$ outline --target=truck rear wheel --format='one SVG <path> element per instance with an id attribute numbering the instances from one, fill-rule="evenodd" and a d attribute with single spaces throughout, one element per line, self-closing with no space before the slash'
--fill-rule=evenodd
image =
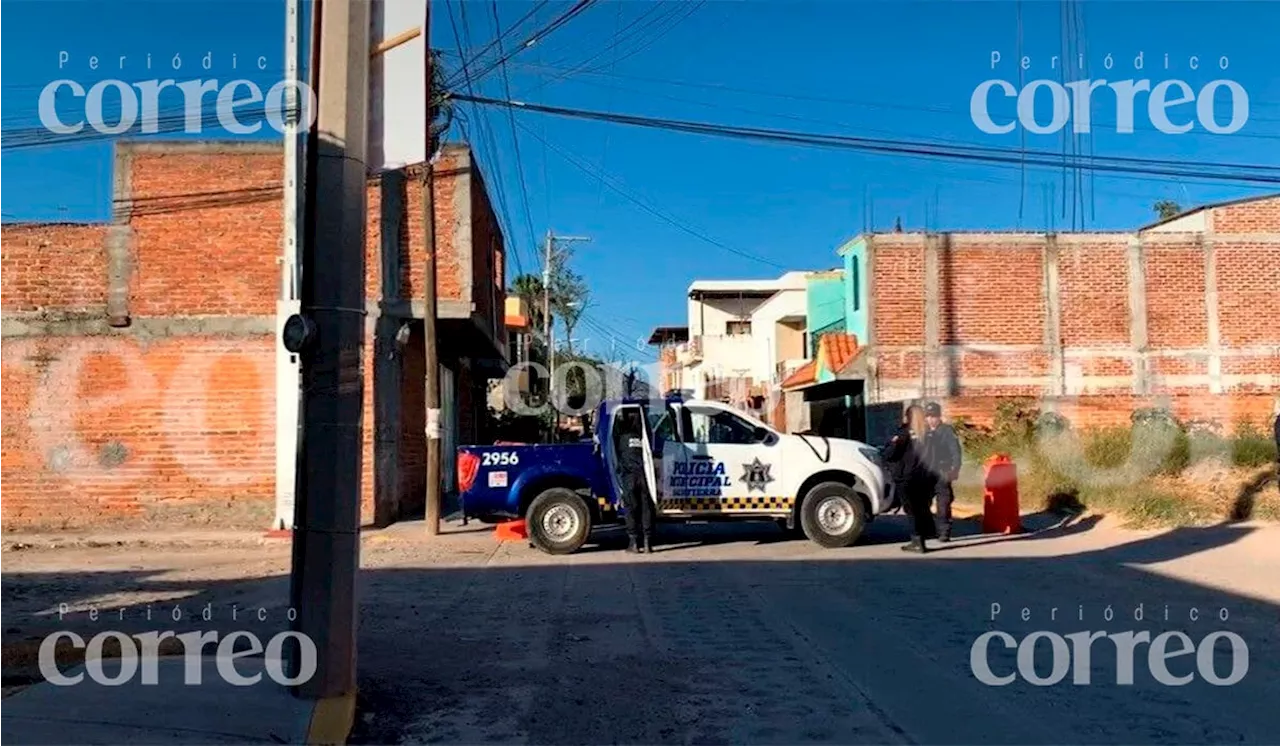
<path id="1" fill-rule="evenodd" d="M 557 487 L 545 490 L 532 500 L 526 515 L 526 523 L 530 540 L 540 550 L 550 554 L 561 555 L 574 553 L 585 543 L 591 532 L 592 524 L 590 511 L 581 497 L 570 489 Z"/>
<path id="2" fill-rule="evenodd" d="M 812 541 L 826 548 L 838 548 L 851 546 L 860 538 L 867 521 L 866 511 L 861 498 L 851 487 L 835 482 L 825 482 L 817 485 L 808 492 L 800 507 L 800 522 L 805 535 Z"/>

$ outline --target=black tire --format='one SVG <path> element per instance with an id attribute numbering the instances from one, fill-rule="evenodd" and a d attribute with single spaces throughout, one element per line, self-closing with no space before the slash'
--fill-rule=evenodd
<path id="1" fill-rule="evenodd" d="M 859 539 L 867 523 L 867 513 L 862 499 L 851 487 L 835 482 L 824 482 L 815 486 L 806 494 L 800 507 L 800 523 L 804 533 L 810 540 L 826 548 L 841 548 L 851 546 Z"/>
<path id="2" fill-rule="evenodd" d="M 582 497 L 570 489 L 558 487 L 545 490 L 534 498 L 526 513 L 526 524 L 530 541 L 538 549 L 549 554 L 558 555 L 570 554 L 578 550 L 588 540 L 592 527 L 591 512 Z"/>

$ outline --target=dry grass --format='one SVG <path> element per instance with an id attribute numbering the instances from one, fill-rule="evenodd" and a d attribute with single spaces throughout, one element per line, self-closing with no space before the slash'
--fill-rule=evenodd
<path id="1" fill-rule="evenodd" d="M 1207 525 L 1224 521 L 1257 520 L 1280 521 L 1280 493 L 1277 489 L 1274 467 L 1248 469 L 1229 466 L 1219 460 L 1195 463 L 1179 475 L 1155 475 L 1132 484 L 1109 487 L 1078 487 L 1059 477 L 1033 467 L 1022 469 L 1019 474 L 1019 498 L 1024 510 L 1062 512 L 1070 503 L 1087 512 L 1119 516 L 1133 527 L 1161 527 Z M 981 509 L 983 490 L 980 473 L 957 485 L 957 502 L 973 508 Z"/>

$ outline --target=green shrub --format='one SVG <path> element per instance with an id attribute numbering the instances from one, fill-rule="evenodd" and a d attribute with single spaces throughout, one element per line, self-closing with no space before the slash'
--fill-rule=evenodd
<path id="1" fill-rule="evenodd" d="M 1002 399 L 997 405 L 993 420 L 993 429 L 996 435 L 1008 438 L 1025 445 L 1031 442 L 1035 434 L 1035 427 L 1041 411 L 1034 406 L 1034 400 L 1027 398 Z"/>
<path id="2" fill-rule="evenodd" d="M 1055 412 L 1042 412 L 1035 421 L 1035 431 L 1038 436 L 1059 434 L 1068 431 L 1071 426 L 1069 420 L 1065 417 Z"/>
<path id="3" fill-rule="evenodd" d="M 1086 431 L 1083 446 L 1084 460 L 1091 466 L 1108 469 L 1117 469 L 1129 461 L 1133 448 L 1133 431 L 1130 427 L 1116 426 Z"/>
<path id="4" fill-rule="evenodd" d="M 1175 476 L 1181 474 L 1191 463 L 1191 439 L 1187 432 L 1179 428 L 1172 433 L 1172 442 L 1161 460 L 1160 469 L 1162 473 Z"/>
<path id="5" fill-rule="evenodd" d="M 1214 459 L 1228 459 L 1231 449 L 1229 440 L 1214 432 L 1206 430 L 1199 430 L 1188 433 L 1188 442 L 1192 461 L 1196 462 Z"/>
<path id="6" fill-rule="evenodd" d="M 991 429 L 970 423 L 967 418 L 957 417 L 952 422 L 952 426 L 966 455 L 983 447 L 992 437 Z"/>
<path id="7" fill-rule="evenodd" d="M 1131 415 L 1131 421 L 1134 426 L 1155 424 L 1169 426 L 1181 429 L 1181 425 L 1171 411 L 1165 408 L 1153 407 L 1136 409 Z"/>
<path id="8" fill-rule="evenodd" d="M 1252 433 L 1242 433 L 1238 434 L 1230 440 L 1231 461 L 1236 467 L 1256 468 L 1264 466 L 1277 460 L 1277 451 L 1275 441 L 1256 432 Z"/>

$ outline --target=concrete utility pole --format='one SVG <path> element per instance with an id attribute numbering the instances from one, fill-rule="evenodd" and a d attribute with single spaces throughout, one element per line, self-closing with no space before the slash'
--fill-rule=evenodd
<path id="1" fill-rule="evenodd" d="M 314 641 L 318 655 L 316 675 L 295 689 L 296 694 L 314 700 L 355 692 L 356 603 L 354 589 L 359 559 L 359 537 L 363 396 L 362 356 L 365 333 L 365 268 L 366 168 L 370 11 L 366 0 L 325 0 L 317 4 L 319 61 L 314 72 L 318 109 L 308 156 L 306 236 L 302 246 L 301 312 L 288 320 L 282 333 L 287 349 L 300 355 L 303 381 L 302 428 L 296 477 L 298 496 L 294 531 L 290 605 L 298 611 L 292 627 Z M 294 649 L 290 667 L 296 673 L 298 662 Z"/>
<path id="2" fill-rule="evenodd" d="M 437 268 L 437 247 L 434 214 L 433 182 L 435 154 L 432 133 L 433 62 L 429 42 L 426 46 L 426 73 L 425 78 L 427 110 L 427 160 L 424 165 L 422 190 L 424 234 L 428 254 L 424 273 L 425 304 L 424 317 L 424 328 L 426 387 L 425 397 L 427 446 L 425 519 L 427 535 L 438 536 L 442 509 L 441 395 L 437 324 L 438 317 Z M 423 30 L 424 38 L 430 40 L 430 3 L 428 0 Z"/>
<path id="3" fill-rule="evenodd" d="M 385 526 L 399 519 L 402 421 L 403 412 L 404 350 L 409 338 L 408 312 L 402 297 L 401 227 L 405 208 L 405 175 L 403 169 L 383 172 L 380 178 L 380 256 L 381 298 L 374 334 L 374 416 L 375 420 L 374 525 Z"/>
<path id="4" fill-rule="evenodd" d="M 300 39 L 303 27 L 300 0 L 286 0 L 285 39 L 285 78 L 292 84 L 286 91 L 284 146 L 284 204 L 280 294 L 277 307 L 276 384 L 276 509 L 272 530 L 283 531 L 292 528 L 294 516 L 300 386 L 300 369 L 298 356 L 283 347 L 283 323 L 291 316 L 298 313 L 301 278 L 299 272 L 298 251 L 302 235 L 299 206 L 303 198 L 303 185 L 305 174 L 305 139 L 307 130 L 299 124 L 303 104 L 297 86 L 300 81 L 299 61 L 301 50 Z"/>

